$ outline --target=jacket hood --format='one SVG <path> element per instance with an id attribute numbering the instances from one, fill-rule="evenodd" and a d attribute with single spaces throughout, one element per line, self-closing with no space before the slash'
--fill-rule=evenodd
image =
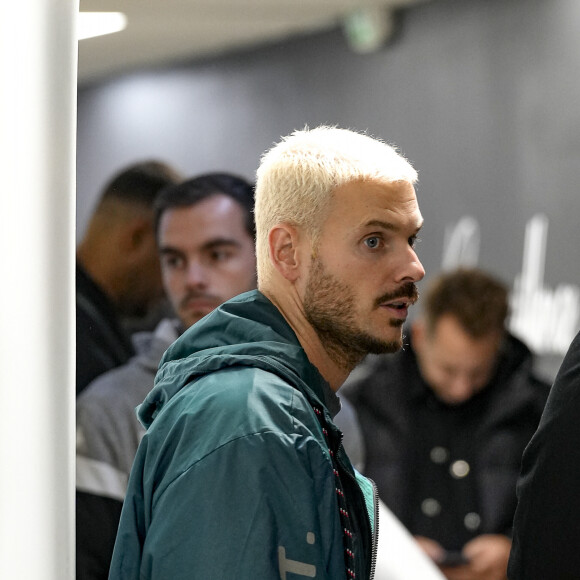
<path id="1" fill-rule="evenodd" d="M 256 290 L 238 296 L 226 302 L 191 327 L 174 342 L 165 353 L 161 360 L 153 389 L 138 410 L 138 417 L 147 429 L 163 407 L 180 391 L 197 377 L 223 368 L 235 366 L 252 366 L 275 373 L 297 388 L 310 391 L 320 402 L 325 402 L 328 385 L 316 368 L 309 361 L 294 332 L 277 309 L 263 294 Z"/>

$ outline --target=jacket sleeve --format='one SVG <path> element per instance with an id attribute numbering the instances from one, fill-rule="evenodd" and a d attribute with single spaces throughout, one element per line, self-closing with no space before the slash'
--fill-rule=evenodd
<path id="1" fill-rule="evenodd" d="M 302 576 L 324 580 L 343 580 L 345 576 L 342 537 L 336 505 L 333 475 L 329 460 L 316 440 L 302 435 L 259 432 L 232 440 L 197 462 L 165 487 L 161 494 L 152 496 L 150 508 L 140 515 L 129 495 L 125 504 L 110 577 L 114 580 L 142 579 L 205 580 L 231 578 L 250 580 L 261 578 L 289 580 Z M 149 496 L 138 482 L 135 466 L 130 485 L 130 494 Z"/>
<path id="2" fill-rule="evenodd" d="M 509 580 L 543 580 L 550 578 L 561 580 L 571 580 L 577 578 L 580 570 L 580 527 L 578 521 L 580 508 L 580 420 L 580 333 L 573 342 L 563 362 L 552 389 L 538 429 L 524 453 L 520 478 L 518 485 L 518 503 L 514 523 L 513 543 L 508 572 Z"/>

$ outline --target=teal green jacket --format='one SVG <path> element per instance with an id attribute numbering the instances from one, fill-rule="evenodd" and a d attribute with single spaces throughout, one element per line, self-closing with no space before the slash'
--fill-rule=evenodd
<path id="1" fill-rule="evenodd" d="M 316 368 L 309 362 L 293 331 L 272 303 L 256 290 L 229 301 L 189 329 L 168 349 L 161 362 L 153 389 L 137 412 L 147 430 L 135 459 L 125 499 L 110 572 L 109 580 L 255 580 L 315 578 L 321 580 L 372 579 L 376 533 L 374 485 L 354 471 L 342 446 L 340 431 L 333 424 L 329 408 L 338 411 L 338 400 Z M 335 454 L 353 531 L 354 556 L 347 572 L 335 482 L 330 450 Z M 323 410 L 326 438 L 312 406 Z"/>

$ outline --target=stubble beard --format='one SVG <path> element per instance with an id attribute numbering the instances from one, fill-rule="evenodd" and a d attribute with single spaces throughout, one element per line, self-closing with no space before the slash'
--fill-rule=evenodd
<path id="1" fill-rule="evenodd" d="M 305 291 L 304 302 L 305 316 L 316 332 L 329 356 L 335 364 L 349 372 L 368 354 L 394 353 L 402 347 L 402 337 L 391 341 L 380 339 L 361 329 L 357 324 L 354 294 L 348 286 L 326 272 L 320 260 L 314 258 Z M 404 322 L 399 319 L 391 319 L 389 323 L 392 328 L 401 328 Z"/>

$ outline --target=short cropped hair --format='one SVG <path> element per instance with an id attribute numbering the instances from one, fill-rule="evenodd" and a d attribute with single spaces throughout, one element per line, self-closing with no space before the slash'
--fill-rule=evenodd
<path id="1" fill-rule="evenodd" d="M 432 333 L 441 317 L 445 315 L 450 315 L 454 317 L 467 334 L 474 338 L 480 338 L 494 332 L 503 332 L 505 328 L 505 322 L 509 308 L 507 287 L 500 281 L 491 275 L 479 269 L 460 269 L 444 273 L 435 278 L 428 287 L 422 300 L 423 312 L 428 331 Z"/>
<path id="2" fill-rule="evenodd" d="M 417 180 L 417 173 L 411 165 L 395 148 L 365 134 L 329 126 L 321 126 L 316 128 L 297 131 L 286 137 L 264 154 L 257 172 L 255 217 L 256 221 L 256 246 L 259 284 L 268 278 L 272 267 L 269 260 L 268 235 L 271 228 L 278 223 L 287 223 L 305 228 L 316 244 L 334 189 L 355 181 L 370 181 L 382 183 L 405 181 L 414 184 Z"/>
<path id="3" fill-rule="evenodd" d="M 215 195 L 222 194 L 231 198 L 243 209 L 245 229 L 251 238 L 255 240 L 255 230 L 253 210 L 254 206 L 254 186 L 244 178 L 232 174 L 214 172 L 200 175 L 175 185 L 168 186 L 159 192 L 154 204 L 154 218 L 156 237 L 158 233 L 159 225 L 163 213 L 169 209 L 189 207 L 197 204 L 206 199 Z"/>
<path id="4" fill-rule="evenodd" d="M 164 162 L 153 160 L 149 160 L 129 166 L 118 173 L 105 185 L 99 204 L 105 203 L 112 200 L 118 200 L 141 206 L 147 209 L 152 209 L 154 201 L 160 190 L 169 185 L 177 183 L 182 180 L 177 171 Z"/>

